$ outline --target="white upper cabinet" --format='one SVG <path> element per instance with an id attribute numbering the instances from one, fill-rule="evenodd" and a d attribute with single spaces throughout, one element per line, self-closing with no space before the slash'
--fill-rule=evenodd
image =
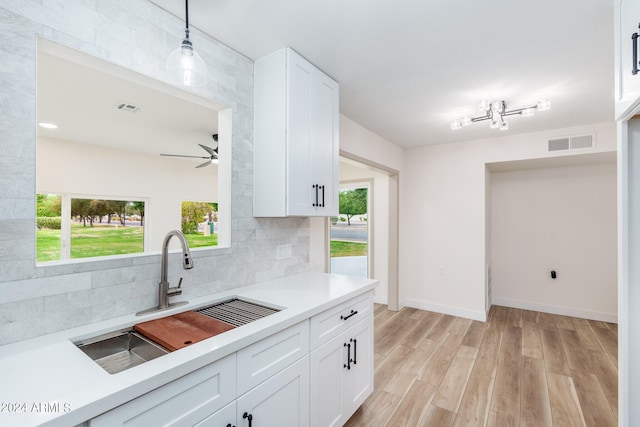
<path id="1" fill-rule="evenodd" d="M 615 112 L 616 120 L 625 120 L 640 103 L 640 51 L 640 36 L 640 0 L 616 0 L 614 13 L 615 21 L 615 62 L 616 66 L 615 75 L 615 91 L 616 101 Z"/>
<path id="2" fill-rule="evenodd" d="M 254 129 L 254 217 L 305 216 L 330 216 L 338 214 L 339 98 L 339 86 L 336 82 L 290 48 L 284 48 L 255 62 L 254 71 L 255 112 Z"/>

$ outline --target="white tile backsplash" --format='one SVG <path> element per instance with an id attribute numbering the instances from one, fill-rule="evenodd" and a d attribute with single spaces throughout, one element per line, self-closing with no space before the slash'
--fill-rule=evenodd
<path id="1" fill-rule="evenodd" d="M 165 61 L 169 53 L 177 48 L 182 36 L 183 22 L 147 0 L 85 0 L 70 2 L 62 0 L 3 0 L 0 4 L 0 98 L 0 250 L 0 345 L 142 310 L 157 304 L 157 284 L 160 272 L 160 256 L 154 255 L 36 267 L 35 260 L 35 91 L 36 37 L 40 36 L 166 82 Z M 211 71 L 207 86 L 198 91 L 199 95 L 233 108 L 232 215 L 232 248 L 213 251 L 194 251 L 196 267 L 188 272 L 178 269 L 179 261 L 171 259 L 169 277 L 172 284 L 183 276 L 183 299 L 193 298 L 309 269 L 309 220 L 300 218 L 280 219 L 257 219 L 252 217 L 253 147 L 253 61 L 193 28 L 191 36 Z M 292 258 L 275 261 L 276 246 L 291 243 Z"/>

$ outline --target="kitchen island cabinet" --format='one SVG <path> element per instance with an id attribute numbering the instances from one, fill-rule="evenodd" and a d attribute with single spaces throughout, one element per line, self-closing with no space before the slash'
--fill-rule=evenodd
<path id="1" fill-rule="evenodd" d="M 322 335 L 324 339 L 315 342 L 327 341 L 311 352 L 311 426 L 341 426 L 347 421 L 373 391 L 373 321 L 371 296 L 367 295 L 363 298 L 343 305 L 342 310 L 333 310 L 329 311 L 335 319 L 340 321 L 339 325 L 347 328 L 318 328 L 318 335 Z M 323 313 L 311 320 L 312 328 L 314 324 L 326 323 L 328 317 Z M 332 329 L 332 333 L 326 334 L 322 332 Z M 358 305 L 360 310 L 350 308 Z"/>
<path id="2" fill-rule="evenodd" d="M 0 413 L 0 425 L 41 426 L 194 425 L 249 426 L 245 413 L 252 415 L 252 426 L 273 425 L 272 419 L 265 425 L 266 414 L 278 414 L 277 425 L 309 425 L 312 421 L 310 395 L 314 377 L 311 353 L 333 339 L 324 332 L 331 330 L 338 336 L 353 331 L 349 338 L 357 338 L 357 365 L 362 364 L 366 339 L 353 327 L 372 317 L 372 292 L 377 282 L 371 279 L 307 272 L 193 299 L 185 306 L 140 318 L 133 314 L 0 347 L 0 364 L 3 368 L 3 382 L 12 386 L 0 388 L 0 401 L 26 402 L 35 408 L 38 402 L 57 402 L 58 406 L 49 404 L 54 411 Z M 129 328 L 137 323 L 209 305 L 230 298 L 244 299 L 280 309 L 278 312 L 115 374 L 109 374 L 73 343 L 114 331 Z M 344 318 L 354 310 L 362 313 L 336 323 L 333 319 L 337 309 Z M 281 410 L 282 402 L 286 402 L 287 411 Z"/>

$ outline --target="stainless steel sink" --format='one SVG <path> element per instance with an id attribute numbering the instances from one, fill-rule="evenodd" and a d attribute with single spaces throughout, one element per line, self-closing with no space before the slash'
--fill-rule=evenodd
<path id="1" fill-rule="evenodd" d="M 169 353 L 169 351 L 139 334 L 130 328 L 91 338 L 92 339 L 74 343 L 81 350 L 110 374 L 114 374 L 139 365 L 145 362 Z"/>
<path id="2" fill-rule="evenodd" d="M 166 354 L 170 351 L 136 331 L 132 327 L 80 341 L 76 341 L 75 345 L 110 374 L 115 374 Z M 276 313 L 281 310 L 274 308 L 243 300 L 232 298 L 193 311 L 237 327 L 254 321 L 266 316 Z"/>

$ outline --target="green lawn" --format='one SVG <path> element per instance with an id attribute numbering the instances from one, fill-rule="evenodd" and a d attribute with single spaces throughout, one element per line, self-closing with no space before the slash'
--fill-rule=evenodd
<path id="1" fill-rule="evenodd" d="M 71 258 L 82 258 L 113 255 L 137 253 L 143 252 L 143 228 L 131 226 L 118 228 L 98 224 L 93 227 L 84 227 L 80 224 L 73 223 L 71 230 Z M 60 260 L 60 230 L 37 230 L 36 234 L 37 242 L 37 262 Z M 185 235 L 191 248 L 217 245 L 217 235 L 207 236 L 200 234 Z"/>
<path id="2" fill-rule="evenodd" d="M 189 234 L 185 235 L 190 248 L 204 247 L 209 246 L 217 246 L 218 235 L 215 234 L 208 236 L 199 233 L 197 234 Z"/>
<path id="3" fill-rule="evenodd" d="M 331 240 L 331 257 L 358 256 L 367 256 L 367 243 L 362 243 L 339 241 Z"/>

